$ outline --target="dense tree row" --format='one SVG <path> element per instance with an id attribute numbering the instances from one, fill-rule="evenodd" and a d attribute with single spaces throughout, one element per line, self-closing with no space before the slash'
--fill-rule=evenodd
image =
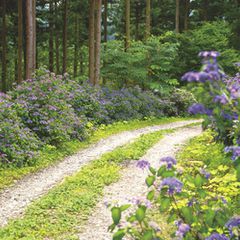
<path id="1" fill-rule="evenodd" d="M 239 18 L 240 0 L 220 0 L 216 1 L 202 0 L 143 0 L 84 0 L 80 1 L 66 0 L 1 0 L 0 4 L 1 10 L 1 45 L 0 49 L 1 55 L 1 89 L 4 91 L 9 90 L 14 82 L 20 83 L 24 79 L 31 78 L 34 71 L 40 67 L 44 67 L 55 73 L 60 74 L 67 72 L 80 81 L 89 74 L 89 80 L 94 85 L 100 83 L 100 69 L 101 65 L 100 56 L 101 41 L 107 42 L 110 39 L 125 39 L 125 52 L 129 48 L 131 40 L 145 40 L 151 35 L 159 35 L 169 30 L 174 30 L 177 34 L 197 27 L 203 22 L 216 20 L 218 19 L 230 22 L 234 33 L 231 40 L 234 47 L 240 49 L 239 39 L 240 35 L 240 22 Z"/>

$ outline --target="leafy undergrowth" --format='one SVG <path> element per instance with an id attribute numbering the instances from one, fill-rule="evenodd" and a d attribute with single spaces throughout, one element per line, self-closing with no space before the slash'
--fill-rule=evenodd
<path id="1" fill-rule="evenodd" d="M 117 148 L 113 151 L 105 154 L 99 159 L 92 162 L 83 168 L 76 174 L 67 178 L 64 182 L 53 189 L 45 196 L 38 200 L 29 207 L 28 208 L 23 218 L 11 222 L 5 227 L 0 230 L 0 239 L 10 240 L 17 239 L 78 239 L 75 234 L 79 232 L 79 227 L 86 221 L 88 216 L 102 194 L 104 186 L 117 181 L 120 175 L 120 163 L 126 160 L 137 160 L 146 153 L 146 151 L 161 139 L 165 133 L 173 132 L 173 130 L 165 130 L 143 135 L 134 142 Z M 110 128 L 113 132 L 114 127 L 109 127 Z M 138 125 L 137 121 L 134 126 Z"/>
<path id="2" fill-rule="evenodd" d="M 77 140 L 73 140 L 68 142 L 63 143 L 61 146 L 57 147 L 49 145 L 46 145 L 42 151 L 41 151 L 39 156 L 36 160 L 34 165 L 22 167 L 20 168 L 12 166 L 7 168 L 0 167 L 0 190 L 8 186 L 30 173 L 33 173 L 37 171 L 52 165 L 58 161 L 63 160 L 67 156 L 71 155 L 83 149 L 88 147 L 101 139 L 106 138 L 110 136 L 124 131 L 128 131 L 138 129 L 149 126 L 164 124 L 169 123 L 186 120 L 190 120 L 190 118 L 160 118 L 162 119 L 154 118 L 150 118 L 145 120 L 133 120 L 129 121 L 117 122 L 107 126 L 103 125 L 98 128 L 90 138 L 85 141 L 81 142 Z"/>
<path id="3" fill-rule="evenodd" d="M 230 211 L 236 215 L 240 215 L 240 196 L 239 191 L 240 183 L 237 179 L 236 170 L 233 165 L 232 159 L 224 154 L 224 145 L 220 143 L 215 142 L 213 132 L 207 131 L 193 139 L 179 152 L 177 157 L 179 168 L 182 172 L 182 180 L 187 176 L 192 176 L 192 178 L 185 182 L 185 187 L 188 191 L 190 195 L 194 195 L 196 192 L 191 192 L 194 179 L 198 174 L 199 169 L 206 169 L 210 174 L 209 184 L 207 190 L 212 197 L 217 197 L 222 198 L 224 202 L 226 201 Z M 173 238 L 170 233 L 176 231 L 176 226 L 167 223 L 168 215 L 169 214 L 161 213 L 157 209 L 150 211 L 149 219 L 156 221 L 162 230 L 163 239 L 169 240 Z"/>

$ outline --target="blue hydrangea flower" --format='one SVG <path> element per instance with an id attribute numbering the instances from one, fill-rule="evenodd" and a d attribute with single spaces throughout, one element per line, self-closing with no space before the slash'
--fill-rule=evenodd
<path id="1" fill-rule="evenodd" d="M 212 234 L 208 237 L 204 240 L 230 240 L 227 236 L 223 234 L 214 233 Z"/>
<path id="2" fill-rule="evenodd" d="M 166 165 L 167 169 L 171 169 L 174 164 L 175 166 L 177 162 L 176 159 L 172 158 L 174 157 L 166 156 L 168 157 L 164 157 L 160 159 L 160 165 Z"/>
<path id="3" fill-rule="evenodd" d="M 240 224 L 240 216 L 234 216 L 236 217 L 232 217 L 226 224 L 226 226 L 229 230 L 232 237 L 234 235 L 232 230 L 235 228 L 238 228 L 239 230 Z"/>
<path id="4" fill-rule="evenodd" d="M 204 174 L 204 176 L 208 181 L 211 176 L 211 174 L 204 169 L 200 169 L 200 172 L 203 176 Z"/>
<path id="5" fill-rule="evenodd" d="M 224 105 L 226 105 L 228 102 L 228 100 L 225 94 L 221 94 L 223 95 L 219 95 L 215 96 L 214 101 L 215 103 L 219 103 L 218 102 Z"/>
<path id="6" fill-rule="evenodd" d="M 216 58 L 221 55 L 220 54 L 220 53 L 216 51 L 203 51 L 199 53 L 198 56 L 204 58 Z"/>
<path id="7" fill-rule="evenodd" d="M 179 180 L 176 178 L 172 177 L 168 177 L 168 178 L 163 179 L 159 187 L 159 191 L 160 190 L 165 187 L 168 187 L 168 193 L 169 195 L 173 195 L 175 193 L 180 193 L 182 191 L 183 183 Z"/>
<path id="8" fill-rule="evenodd" d="M 137 163 L 137 167 L 138 167 L 143 170 L 147 168 L 147 170 L 150 166 L 150 163 L 148 161 L 144 160 L 139 160 Z"/>
<path id="9" fill-rule="evenodd" d="M 226 153 L 232 152 L 232 160 L 235 161 L 239 156 L 240 158 L 240 146 L 228 146 L 230 147 L 226 147 L 225 150 Z"/>
<path id="10" fill-rule="evenodd" d="M 202 104 L 196 103 L 189 107 L 188 112 L 191 114 L 195 114 L 193 115 L 198 114 L 204 114 L 211 115 L 212 113 L 212 111 L 208 109 L 205 108 Z"/>
<path id="11" fill-rule="evenodd" d="M 175 235 L 179 238 L 177 239 L 183 239 L 184 235 L 191 229 L 189 225 L 181 222 L 180 220 L 179 222 L 177 222 L 178 229 L 175 234 L 177 234 Z"/>

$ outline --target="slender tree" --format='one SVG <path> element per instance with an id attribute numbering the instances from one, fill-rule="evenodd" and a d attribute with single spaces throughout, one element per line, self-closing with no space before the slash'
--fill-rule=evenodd
<path id="1" fill-rule="evenodd" d="M 139 6 L 140 4 L 138 0 L 136 0 L 135 3 L 135 20 L 136 18 L 135 27 L 135 40 L 139 40 L 139 29 L 140 15 Z"/>
<path id="2" fill-rule="evenodd" d="M 90 1 L 89 12 L 89 79 L 90 83 L 94 85 L 94 80 L 95 70 L 94 72 L 95 66 L 95 34 L 94 36 L 95 30 L 94 32 L 95 26 L 95 1 L 97 0 L 88 0 Z"/>
<path id="3" fill-rule="evenodd" d="M 179 33 L 180 31 L 180 0 L 176 0 L 176 10 L 175 19 L 176 17 L 175 22 L 175 29 L 176 33 Z"/>
<path id="4" fill-rule="evenodd" d="M 95 8 L 96 6 L 96 13 L 95 30 L 95 66 L 94 81 L 94 85 L 98 85 L 100 80 L 100 62 L 101 44 L 101 26 L 102 4 L 102 0 L 97 0 L 96 3 Z"/>
<path id="5" fill-rule="evenodd" d="M 37 45 L 36 32 L 37 32 L 36 27 L 36 0 L 32 0 L 32 15 L 33 31 L 33 53 L 32 51 L 33 57 L 32 56 L 33 62 L 33 72 L 37 67 L 37 47 L 36 43 Z"/>
<path id="6" fill-rule="evenodd" d="M 108 28 L 107 15 L 108 17 L 108 0 L 104 0 L 104 40 L 105 44 L 107 42 Z"/>
<path id="7" fill-rule="evenodd" d="M 56 73 L 59 74 L 60 74 L 60 69 L 59 54 L 60 56 L 59 51 L 59 35 L 57 23 L 57 20 L 56 20 L 54 26 L 55 26 L 55 48 L 56 64 Z M 57 0 L 55 0 L 54 3 L 54 13 L 55 19 L 59 18 L 58 17 L 58 7 Z"/>
<path id="8" fill-rule="evenodd" d="M 185 0 L 185 5 L 184 20 L 184 31 L 187 31 L 188 29 L 188 24 L 189 14 L 189 10 L 190 0 Z"/>
<path id="9" fill-rule="evenodd" d="M 23 42 L 23 9 L 22 0 L 18 0 L 18 57 L 17 74 L 17 82 L 20 83 L 22 82 L 22 60 Z"/>
<path id="10" fill-rule="evenodd" d="M 7 56 L 7 32 L 6 15 L 6 0 L 2 0 L 2 91 L 5 92 L 7 91 Z"/>
<path id="11" fill-rule="evenodd" d="M 125 41 L 125 49 L 126 51 L 129 47 L 130 45 L 130 0 L 125 0 L 125 34 L 126 32 Z"/>
<path id="12" fill-rule="evenodd" d="M 74 49 L 74 77 L 78 76 L 77 75 L 78 64 L 78 60 L 79 44 L 80 40 L 79 42 L 79 19 L 78 14 L 77 15 L 76 13 L 74 18 L 75 18 L 74 22 L 75 21 L 74 25 L 76 26 L 74 26 L 75 32 Z"/>
<path id="13" fill-rule="evenodd" d="M 34 20 L 33 13 L 33 6 L 34 2 L 31 0 L 26 0 L 26 78 L 29 79 L 31 78 L 34 70 L 34 47 L 34 25 L 33 18 Z"/>
<path id="14" fill-rule="evenodd" d="M 146 24 L 145 35 L 145 39 L 146 39 L 150 36 L 151 32 L 151 0 L 146 0 Z"/>
<path id="15" fill-rule="evenodd" d="M 64 1 L 63 5 L 64 3 L 63 19 L 63 55 L 62 68 L 62 72 L 63 74 L 66 73 L 67 69 L 67 0 L 64 0 Z"/>
<path id="16" fill-rule="evenodd" d="M 49 71 L 52 72 L 54 71 L 54 39 L 53 41 L 54 35 L 53 18 L 53 3 L 51 0 L 49 3 Z"/>

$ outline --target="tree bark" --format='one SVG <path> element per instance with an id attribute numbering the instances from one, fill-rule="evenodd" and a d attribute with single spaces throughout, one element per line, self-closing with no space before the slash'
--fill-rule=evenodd
<path id="1" fill-rule="evenodd" d="M 95 18 L 95 4 L 96 0 L 88 0 L 90 1 L 89 14 L 89 80 L 92 85 L 94 85 L 94 79 L 95 71 L 94 73 L 95 61 L 95 38 L 94 34 Z"/>
<path id="2" fill-rule="evenodd" d="M 188 29 L 188 24 L 189 14 L 189 10 L 190 0 L 185 0 L 185 6 L 184 21 L 184 31 L 187 31 Z"/>
<path id="3" fill-rule="evenodd" d="M 204 21 L 208 21 L 208 13 L 209 1 L 208 0 L 204 0 L 203 5 L 203 19 Z"/>
<path id="4" fill-rule="evenodd" d="M 34 44 L 34 33 L 33 14 L 33 1 L 31 0 L 26 0 L 26 78 L 29 79 L 31 78 L 34 70 L 34 58 L 33 60 L 34 54 L 34 50 L 33 52 Z"/>
<path id="5" fill-rule="evenodd" d="M 54 32 L 53 25 L 53 3 L 51 0 L 49 3 L 49 70 L 50 72 L 54 72 L 54 48 L 53 39 L 54 35 L 53 37 Z"/>
<path id="6" fill-rule="evenodd" d="M 3 0 L 2 3 L 2 91 L 5 92 L 7 91 L 7 32 L 6 15 L 6 0 Z"/>
<path id="7" fill-rule="evenodd" d="M 78 64 L 78 60 L 79 44 L 79 28 L 78 15 L 75 15 L 75 34 L 74 49 L 74 77 L 78 76 L 77 75 Z"/>
<path id="8" fill-rule="evenodd" d="M 62 74 L 66 73 L 67 69 L 67 0 L 64 0 L 64 8 L 63 23 L 64 21 L 63 28 L 63 57 L 62 70 Z"/>
<path id="9" fill-rule="evenodd" d="M 179 27 L 180 25 L 180 8 L 179 3 L 180 5 L 180 0 L 176 0 L 176 11 L 175 18 L 176 16 L 175 21 L 175 29 L 176 33 L 179 33 L 180 31 Z"/>
<path id="10" fill-rule="evenodd" d="M 125 28 L 126 33 L 125 40 L 125 50 L 127 50 L 130 46 L 130 0 L 125 0 L 125 26 L 126 30 Z"/>
<path id="11" fill-rule="evenodd" d="M 33 30 L 33 54 L 32 52 L 33 56 L 33 72 L 34 72 L 37 66 L 37 47 L 36 43 L 37 45 L 36 34 L 36 0 L 32 0 L 33 4 L 32 2 L 32 8 L 33 16 L 32 14 Z"/>
<path id="12" fill-rule="evenodd" d="M 145 39 L 146 39 L 150 36 L 151 32 L 151 0 L 147 0 L 146 3 L 146 26 L 145 35 Z"/>
<path id="13" fill-rule="evenodd" d="M 94 81 L 94 85 L 98 85 L 100 81 L 100 69 L 101 61 L 100 63 L 101 55 L 101 27 L 102 5 L 102 0 L 97 0 L 96 3 L 96 14 L 95 31 L 95 68 Z"/>
<path id="14" fill-rule="evenodd" d="M 55 22 L 55 48 L 56 64 L 56 73 L 59 74 L 60 74 L 60 69 L 59 54 L 60 56 L 59 51 L 59 36 L 57 24 L 57 20 Z M 54 12 L 55 18 L 56 20 L 58 16 L 58 14 L 57 9 L 58 9 L 57 5 L 57 1 L 55 0 L 54 3 L 54 9 L 55 7 Z"/>
<path id="15" fill-rule="evenodd" d="M 22 61 L 23 43 L 23 9 L 22 0 L 18 0 L 18 59 L 17 76 L 17 82 L 18 84 L 22 82 Z"/>
<path id="16" fill-rule="evenodd" d="M 135 3 L 135 15 L 136 19 L 135 28 L 135 40 L 139 40 L 139 20 L 140 16 L 139 9 L 139 1 L 137 0 Z"/>
<path id="17" fill-rule="evenodd" d="M 107 42 L 108 28 L 107 15 L 108 17 L 108 0 L 104 0 L 104 40 L 105 44 Z"/>

